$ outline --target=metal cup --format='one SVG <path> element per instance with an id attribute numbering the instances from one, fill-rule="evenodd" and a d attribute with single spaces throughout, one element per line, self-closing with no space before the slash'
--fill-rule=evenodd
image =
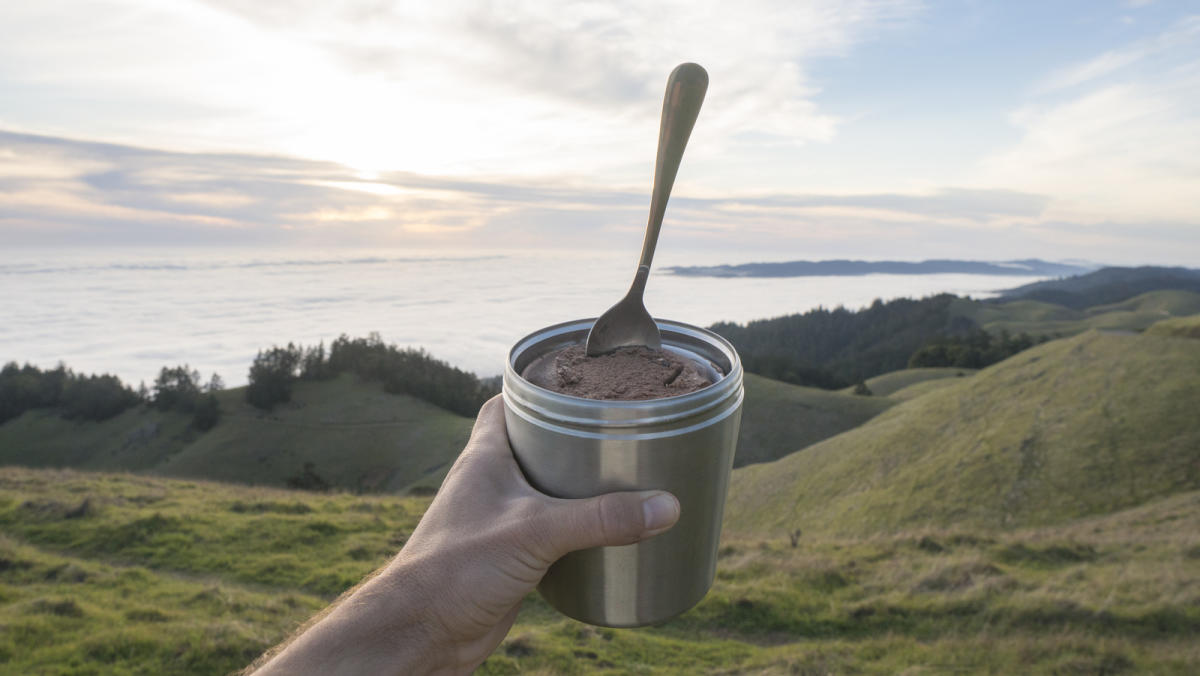
<path id="1" fill-rule="evenodd" d="M 571 553 L 554 563 L 538 587 L 543 597 L 560 612 L 587 623 L 615 627 L 630 627 L 662 622 L 691 608 L 705 596 L 714 578 L 724 504 L 735 451 L 743 399 L 743 369 L 735 349 L 725 339 L 703 328 L 657 319 L 664 348 L 713 367 L 714 384 L 699 391 L 661 399 L 633 401 L 593 400 L 557 393 L 530 383 L 520 375 L 533 360 L 553 350 L 584 342 L 594 319 L 558 324 L 536 332 L 519 341 L 510 352 L 503 377 L 503 396 L 508 433 L 517 461 L 531 485 L 552 496 L 578 499 L 615 491 L 663 489 L 672 492 L 681 502 L 681 516 L 676 525 L 665 533 L 634 545 L 595 548 Z"/>

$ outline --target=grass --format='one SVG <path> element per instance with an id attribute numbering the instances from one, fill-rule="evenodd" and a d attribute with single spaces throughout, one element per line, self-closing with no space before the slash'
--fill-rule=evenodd
<path id="1" fill-rule="evenodd" d="M 861 537 L 805 533 L 794 548 L 785 536 L 725 530 L 714 588 L 696 608 L 660 626 L 622 630 L 595 628 L 556 615 L 536 594 L 527 600 L 512 632 L 479 672 L 483 674 L 639 674 L 1016 673 L 1047 674 L 1196 673 L 1200 653 L 1200 492 L 1186 492 L 1130 509 L 1053 526 L 1012 530 L 932 527 Z M 127 475 L 0 468 L 0 506 L 4 519 L 0 550 L 0 671 L 7 673 L 80 674 L 214 674 L 232 672 L 287 635 L 339 591 L 393 554 L 428 502 L 419 498 L 315 494 Z M 343 582 L 328 585 L 314 574 L 324 569 L 342 571 Z"/>
<path id="2" fill-rule="evenodd" d="M 73 471 L 42 471 L 7 469 L 0 477 L 4 492 L 0 505 L 0 530 L 30 545 L 116 563 L 126 563 L 196 575 L 219 575 L 236 583 L 284 586 L 312 594 L 331 595 L 340 593 L 398 550 L 428 503 L 428 498 L 357 497 L 339 493 L 318 498 L 311 494 L 198 482 L 168 482 L 147 477 L 99 475 Z"/>
<path id="3" fill-rule="evenodd" d="M 1195 338 L 1200 338 L 1200 314 L 1163 320 L 1157 322 L 1147 329 L 1146 333 L 1150 335 Z"/>
<path id="4" fill-rule="evenodd" d="M 896 371 L 876 376 L 865 381 L 873 396 L 889 397 L 898 392 L 916 384 L 945 379 L 968 376 L 975 373 L 977 369 L 971 369 L 951 367 L 931 367 L 929 368 L 913 368 Z M 852 393 L 855 387 L 850 387 L 841 391 L 847 393 Z"/>
<path id="5" fill-rule="evenodd" d="M 363 382 L 346 373 L 328 382 L 297 382 L 292 401 L 266 413 L 244 402 L 244 387 L 219 393 L 222 417 L 217 426 L 203 435 L 189 428 L 189 416 L 139 407 L 102 423 L 70 422 L 47 411 L 32 411 L 0 427 L 0 463 L 30 466 L 122 470 L 280 486 L 302 472 L 306 463 L 312 463 L 317 474 L 333 485 L 358 490 L 399 492 L 413 487 L 436 487 L 469 436 L 472 421 L 410 396 L 384 393 L 378 384 Z"/>
<path id="6" fill-rule="evenodd" d="M 734 472 L 727 514 L 730 523 L 738 532 L 784 533 L 798 527 L 811 532 L 868 534 L 923 526 L 940 527 L 952 525 L 987 528 L 1047 525 L 1143 502 L 1172 493 L 1200 488 L 1200 468 L 1194 455 L 1200 443 L 1200 342 L 1152 336 L 1106 334 L 1095 331 L 1033 348 L 960 381 L 895 406 L 860 427 L 772 463 L 741 468 Z"/>
<path id="7" fill-rule="evenodd" d="M 943 388 L 949 386 L 953 386 L 960 381 L 952 378 L 938 378 L 914 383 L 898 390 L 890 394 L 889 398 L 896 402 L 906 401 Z M 967 372 L 968 370 L 963 369 L 959 371 Z"/>
<path id="8" fill-rule="evenodd" d="M 883 397 L 864 397 L 783 383 L 752 374 L 745 374 L 745 401 L 736 457 L 735 466 L 771 461 L 860 425 L 890 407 L 895 402 Z"/>

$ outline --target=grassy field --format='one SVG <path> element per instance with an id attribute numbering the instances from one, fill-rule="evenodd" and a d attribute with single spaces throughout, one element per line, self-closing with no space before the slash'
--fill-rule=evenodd
<path id="1" fill-rule="evenodd" d="M 1200 488 L 1200 465 L 1195 460 L 1200 438 L 1200 341 L 1139 335 L 1118 335 L 1093 332 L 1041 345 L 957 382 L 899 404 L 855 429 L 771 463 L 747 467 L 735 472 L 727 514 L 736 531 L 781 534 L 796 528 L 814 532 L 867 534 L 923 526 L 1011 527 L 1050 524 L 1126 506 L 1176 492 Z"/>
<path id="2" fill-rule="evenodd" d="M 347 373 L 327 382 L 298 382 L 291 401 L 268 414 L 245 403 L 243 387 L 219 392 L 222 419 L 216 427 L 203 434 L 189 428 L 190 416 L 138 407 L 102 423 L 66 421 L 48 411 L 35 410 L 0 426 L 0 463 L 30 466 L 140 471 L 157 474 L 283 486 L 287 479 L 301 474 L 306 463 L 311 463 L 316 473 L 331 484 L 356 490 L 402 491 L 415 486 L 436 487 L 469 436 L 472 421 L 411 396 L 384 393 L 378 384 L 363 382 Z"/>
<path id="3" fill-rule="evenodd" d="M 660 626 L 626 630 L 599 629 L 565 619 L 531 595 L 510 635 L 480 671 L 485 674 L 550 673 L 730 674 L 1044 673 L 1048 674 L 1195 673 L 1200 653 L 1200 493 L 1188 492 L 1117 513 L 1046 528 L 1005 531 L 930 528 L 857 538 L 805 534 L 793 548 L 788 539 L 726 530 L 714 588 L 698 607 Z M 326 602 L 396 552 L 428 503 L 427 499 L 318 494 L 126 475 L 0 468 L 0 672 L 18 674 L 218 674 L 233 671 L 285 636 Z"/>
<path id="4" fill-rule="evenodd" d="M 429 502 L 427 498 L 382 498 L 302 493 L 127 475 L 0 468 L 0 626 L 0 671 L 7 673 L 224 673 L 242 666 L 336 595 L 386 560 L 399 548 Z"/>

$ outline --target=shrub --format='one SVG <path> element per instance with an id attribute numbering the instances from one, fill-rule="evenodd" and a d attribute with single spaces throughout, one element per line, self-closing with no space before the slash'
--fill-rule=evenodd
<path id="1" fill-rule="evenodd" d="M 220 416 L 219 402 L 214 394 L 211 392 L 201 398 L 195 408 L 192 422 L 192 426 L 196 429 L 202 432 L 210 430 L 219 422 Z"/>

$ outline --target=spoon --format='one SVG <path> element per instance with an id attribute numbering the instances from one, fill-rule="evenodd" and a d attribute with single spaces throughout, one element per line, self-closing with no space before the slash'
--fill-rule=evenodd
<path id="1" fill-rule="evenodd" d="M 589 357 L 604 354 L 623 346 L 644 346 L 661 350 L 661 337 L 658 327 L 644 306 L 643 295 L 667 203 L 686 145 L 702 104 L 708 84 L 708 75 L 702 67 L 693 63 L 684 63 L 674 69 L 668 79 L 663 106 L 649 219 L 637 270 L 632 284 L 625 297 L 598 318 L 589 332 L 586 344 L 586 353 Z"/>

